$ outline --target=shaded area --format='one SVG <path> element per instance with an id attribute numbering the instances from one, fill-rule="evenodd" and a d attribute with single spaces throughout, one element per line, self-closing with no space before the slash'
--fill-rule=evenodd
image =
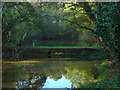
<path id="1" fill-rule="evenodd" d="M 82 77 L 87 77 L 83 79 L 88 80 L 88 78 L 93 79 L 90 83 L 95 82 L 93 84 L 89 84 L 88 87 L 114 87 L 118 87 L 118 83 L 116 80 L 117 75 L 114 77 L 115 74 L 118 74 L 118 70 L 117 68 L 120 63 L 119 62 L 120 51 L 119 48 L 120 47 L 119 38 L 120 29 L 119 26 L 120 19 L 119 15 L 120 11 L 119 5 L 117 2 L 103 3 L 93 3 L 89 2 L 83 3 L 79 2 L 75 2 L 45 3 L 40 2 L 40 3 L 17 2 L 13 3 L 3 2 L 5 3 L 2 3 L 1 11 L 2 15 L 2 35 L 3 59 L 17 61 L 23 61 L 24 59 L 41 58 L 55 58 L 75 58 L 73 57 L 80 58 L 77 60 L 86 60 L 84 59 L 91 60 L 97 59 L 99 60 L 104 59 L 108 62 L 100 68 L 104 69 L 102 71 L 102 75 L 95 74 L 95 76 L 91 74 L 87 75 L 86 72 L 88 71 L 79 71 L 79 68 L 74 70 L 74 68 L 70 67 L 70 69 L 65 69 L 69 71 L 69 75 L 74 75 L 75 72 L 75 74 L 74 79 L 73 77 L 74 83 L 79 82 L 78 86 L 85 87 L 81 85 L 88 81 L 86 81 L 81 83 L 75 79 L 76 75 Z M 64 47 L 68 49 L 67 50 L 63 50 L 62 51 L 60 47 L 59 50 L 50 50 L 48 49 L 50 48 L 45 45 L 54 46 L 54 45 L 61 46 L 67 46 L 65 45 L 71 46 L 75 45 L 76 46 L 84 47 L 85 49 L 80 51 L 72 50 L 67 47 Z M 34 78 L 34 73 L 28 82 L 27 80 L 20 81 L 17 86 L 22 87 L 21 85 L 19 86 L 20 83 L 26 81 L 25 83 L 27 84 L 31 84 L 31 81 L 36 82 L 40 79 L 39 75 L 35 77 Z M 38 47 L 40 46 L 43 45 L 47 47 L 47 50 L 38 49 L 34 48 L 35 49 L 28 48 L 30 49 L 25 49 L 25 46 L 29 46 Z M 99 46 L 98 41 L 101 45 L 101 46 L 104 50 L 104 52 L 91 50 L 86 50 L 86 48 L 99 48 Z M 12 71 L 4 75 L 12 76 L 12 72 L 16 72 L 11 68 L 9 69 Z M 39 73 L 44 75 L 43 82 L 44 82 L 46 78 L 47 77 L 45 73 Z M 56 80 L 61 77 L 61 73 L 60 73 L 55 80 Z M 101 80 L 96 83 L 94 79 L 97 79 Z M 31 77 L 31 74 L 28 73 L 26 76 Z M 8 87 L 10 87 L 14 86 L 14 82 Z M 33 66 L 30 70 L 35 71 Z M 20 71 L 25 70 L 26 66 L 26 64 L 24 68 Z M 15 73 L 14 73 L 13 77 L 14 76 L 18 78 Z M 36 87 L 34 83 L 31 87 Z M 6 78 L 6 82 L 10 80 Z M 111 85 L 111 82 L 115 82 L 115 83 Z M 17 68 L 16 64 L 14 68 Z M 109 75 L 108 75 L 107 71 L 109 71 Z M 106 59 L 104 58 L 106 55 Z M 13 63 L 15 64 L 17 63 L 15 62 Z M 97 71 L 97 69 L 93 70 Z M 88 77 L 90 75 L 92 77 Z M 71 77 L 70 80 L 72 81 Z M 7 82 L 6 85 L 8 85 Z M 56 76 L 55 74 L 54 77 Z"/>
<path id="2" fill-rule="evenodd" d="M 24 48 L 26 47 L 19 47 L 15 49 L 13 48 L 2 49 L 4 50 L 2 51 L 6 53 L 5 55 L 3 52 L 3 60 L 4 59 L 8 59 L 12 60 L 11 59 L 13 60 L 20 59 L 18 60 L 22 59 L 20 60 L 25 59 L 33 59 L 38 58 L 36 59 L 41 58 L 72 58 L 87 59 L 101 59 L 105 57 L 103 49 L 99 48 L 57 48 L 53 46 L 53 47 L 46 48 L 28 47 Z"/>

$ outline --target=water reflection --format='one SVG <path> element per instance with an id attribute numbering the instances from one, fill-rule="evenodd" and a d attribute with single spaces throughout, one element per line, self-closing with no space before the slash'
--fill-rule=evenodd
<path id="1" fill-rule="evenodd" d="M 33 75 L 35 76 L 30 76 L 27 80 L 17 81 L 15 86 L 17 87 L 15 88 L 42 88 L 47 77 L 44 77 L 44 75 L 38 76 Z"/>
<path id="2" fill-rule="evenodd" d="M 2 80 L 3 88 L 63 88 L 77 88 L 81 86 L 90 81 L 94 81 L 97 77 L 99 74 L 98 65 L 99 67 L 100 62 L 98 61 L 39 61 L 41 62 L 27 63 L 17 63 L 17 62 L 12 64 L 4 63 L 3 64 L 3 68 L 2 76 L 3 74 Z"/>
<path id="3" fill-rule="evenodd" d="M 53 78 L 47 77 L 47 79 L 44 86 L 42 87 L 45 88 L 54 88 L 52 87 L 57 88 L 71 88 L 72 85 L 70 80 L 65 78 L 62 74 L 62 78 L 57 80 L 56 82 Z"/>

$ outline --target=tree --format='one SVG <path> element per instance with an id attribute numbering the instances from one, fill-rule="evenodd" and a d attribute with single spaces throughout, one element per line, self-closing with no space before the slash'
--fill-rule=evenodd
<path id="1" fill-rule="evenodd" d="M 119 57 L 118 57 L 120 53 L 119 51 L 120 51 L 118 47 L 119 47 L 120 43 L 119 45 L 119 35 L 118 35 L 120 31 L 119 30 L 119 17 L 120 19 L 119 14 L 119 9 L 118 5 L 120 5 L 116 2 L 104 3 L 100 3 L 96 2 L 95 4 L 95 8 L 93 11 L 92 9 L 89 4 L 90 3 L 84 3 L 83 5 L 84 9 L 87 13 L 87 14 L 91 20 L 92 21 L 94 22 L 95 26 L 94 35 L 97 37 L 104 48 L 107 55 L 107 57 L 111 57 L 110 59 L 113 59 L 114 56 L 114 59 L 119 60 Z M 108 55 L 109 53 L 109 56 Z"/>
<path id="2" fill-rule="evenodd" d="M 119 32 L 120 34 L 119 28 L 119 24 L 120 26 L 119 21 L 120 23 L 119 18 L 120 18 L 119 13 L 120 15 L 119 9 L 120 11 L 119 4 L 117 2 L 103 3 L 95 2 L 97 3 L 91 3 L 87 2 L 83 3 L 79 2 L 77 3 L 69 3 L 71 4 L 66 7 L 69 8 L 73 8 L 70 10 L 76 10 L 77 8 L 81 8 L 81 7 L 85 10 L 86 14 L 94 25 L 94 26 L 93 30 L 91 27 L 91 29 L 87 27 L 82 27 L 80 23 L 79 25 L 79 21 L 75 22 L 70 22 L 76 24 L 82 28 L 87 29 L 85 30 L 90 30 L 98 40 L 100 42 L 104 49 L 107 56 L 108 57 L 112 57 L 108 59 L 110 60 L 114 59 L 119 60 L 120 51 L 118 47 L 120 46 L 119 41 Z"/>
<path id="3" fill-rule="evenodd" d="M 79 37 L 79 33 L 82 31 L 87 30 L 91 31 L 98 41 L 100 42 L 104 49 L 108 57 L 112 57 L 109 59 L 114 59 L 119 60 L 119 55 L 120 51 L 118 47 L 120 46 L 119 41 L 119 8 L 120 10 L 119 5 L 117 2 L 103 3 L 97 3 L 99 2 L 94 3 L 84 2 L 86 3 L 76 2 L 63 2 L 59 3 L 38 3 L 39 5 L 38 4 L 37 8 L 35 3 L 3 3 L 2 8 L 3 31 L 3 44 L 5 47 L 5 44 L 10 43 L 15 44 L 11 46 L 16 46 L 16 45 L 20 46 L 21 43 L 29 41 L 29 39 L 34 42 L 36 38 L 37 40 L 44 39 L 51 39 L 55 38 L 55 39 L 63 37 L 62 38 L 64 39 L 68 37 L 69 39 L 73 39 L 73 40 Z M 52 23 L 52 21 L 54 21 L 57 23 Z"/>
<path id="4" fill-rule="evenodd" d="M 28 40 L 28 38 L 32 39 L 34 38 L 29 38 L 35 33 L 42 30 L 43 28 L 42 29 L 41 15 L 39 14 L 38 13 L 34 8 L 31 3 L 26 2 L 24 3 L 19 3 L 21 2 L 17 3 L 17 2 L 12 3 L 8 2 L 10 3 L 2 3 L 2 22 L 3 20 L 2 27 L 3 43 L 3 47 L 7 46 L 9 43 L 9 46 L 18 46 L 16 45 L 20 46 L 22 42 L 23 43 Z M 35 31 L 34 33 L 32 32 Z M 13 45 L 10 45 L 11 44 Z"/>
<path id="5" fill-rule="evenodd" d="M 120 34 L 119 28 L 120 30 L 119 25 L 120 25 L 119 22 L 120 22 L 119 19 L 120 18 L 119 13 L 120 15 L 119 10 L 118 4 L 119 6 L 119 4 L 115 2 L 112 2 L 108 3 L 96 3 L 96 7 L 97 7 L 95 11 L 96 11 L 95 14 L 96 12 L 96 17 L 97 17 L 95 21 L 95 32 L 94 32 L 97 37 L 100 37 L 100 39 L 105 48 L 106 48 L 111 55 L 111 57 L 114 57 L 114 59 L 119 60 L 120 51 L 118 47 L 120 46 L 119 41 L 120 40 L 119 37 L 119 32 Z"/>

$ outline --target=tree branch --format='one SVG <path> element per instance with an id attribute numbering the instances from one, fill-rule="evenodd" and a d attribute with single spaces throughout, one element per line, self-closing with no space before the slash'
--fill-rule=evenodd
<path id="1" fill-rule="evenodd" d="M 44 17 L 49 16 L 49 17 L 53 17 L 59 20 L 64 20 L 70 22 L 70 23 L 78 25 L 80 28 L 86 29 L 92 31 L 94 34 L 94 30 L 90 28 L 82 26 L 76 22 L 71 21 L 65 18 L 60 18 L 56 16 L 44 15 Z"/>
<path id="2" fill-rule="evenodd" d="M 83 3 L 83 7 L 89 18 L 90 18 L 92 22 L 95 22 L 96 19 L 94 13 L 93 15 L 92 11 L 91 7 L 90 7 L 88 2 L 84 2 L 86 3 Z"/>

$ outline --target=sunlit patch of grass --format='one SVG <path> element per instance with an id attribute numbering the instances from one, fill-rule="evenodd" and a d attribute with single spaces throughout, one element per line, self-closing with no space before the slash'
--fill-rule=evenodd
<path id="1" fill-rule="evenodd" d="M 99 47 L 90 46 L 92 47 L 87 47 L 75 46 L 39 46 L 39 48 L 49 48 L 47 49 L 52 48 L 60 49 L 63 48 L 97 48 Z"/>

